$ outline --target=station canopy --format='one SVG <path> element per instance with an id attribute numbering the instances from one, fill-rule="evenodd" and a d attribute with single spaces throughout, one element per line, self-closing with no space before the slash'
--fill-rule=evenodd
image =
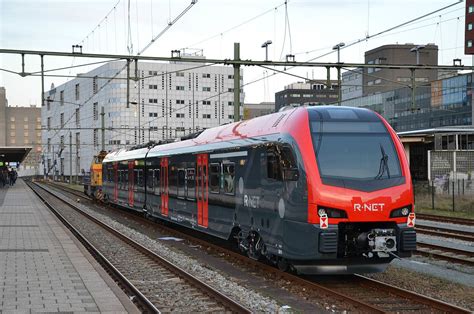
<path id="1" fill-rule="evenodd" d="M 12 146 L 7 147 L 3 146 L 4 147 L 0 147 L 0 166 L 2 163 L 9 162 L 14 162 L 21 163 L 32 149 L 32 147 L 10 147 Z"/>

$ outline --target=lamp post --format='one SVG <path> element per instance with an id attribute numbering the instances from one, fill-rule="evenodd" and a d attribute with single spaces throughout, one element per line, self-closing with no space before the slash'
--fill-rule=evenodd
<path id="1" fill-rule="evenodd" d="M 261 47 L 261 48 L 265 48 L 266 54 L 265 53 L 266 58 L 265 56 L 265 61 L 268 61 L 268 47 L 271 43 L 272 45 L 272 41 L 270 40 L 268 40 L 262 44 Z"/>
<path id="2" fill-rule="evenodd" d="M 341 68 L 338 64 L 337 68 L 338 82 L 338 104 L 340 107 L 341 103 Z M 339 65 L 340 61 L 340 49 L 345 46 L 345 43 L 342 42 L 332 47 L 333 50 L 337 50 L 337 62 Z"/>

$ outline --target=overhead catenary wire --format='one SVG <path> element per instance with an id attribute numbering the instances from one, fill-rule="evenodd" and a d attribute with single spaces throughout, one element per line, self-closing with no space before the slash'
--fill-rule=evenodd
<path id="1" fill-rule="evenodd" d="M 185 48 L 191 48 L 218 37 L 219 37 L 227 33 L 236 29 L 253 21 L 271 12 L 273 12 L 282 6 L 285 5 L 286 1 L 282 3 L 250 18 L 242 22 L 223 31 L 217 33 L 204 39 L 198 41 L 192 44 L 186 45 L 185 44 Z"/>

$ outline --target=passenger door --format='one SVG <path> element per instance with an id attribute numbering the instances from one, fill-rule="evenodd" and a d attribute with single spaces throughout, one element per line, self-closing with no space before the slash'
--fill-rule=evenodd
<path id="1" fill-rule="evenodd" d="M 197 165 L 196 188 L 197 205 L 198 213 L 198 225 L 204 227 L 208 228 L 208 165 L 208 154 L 198 154 L 197 157 Z"/>
<path id="2" fill-rule="evenodd" d="M 161 177 L 160 183 L 161 197 L 161 214 L 165 216 L 168 216 L 169 206 L 169 194 L 168 173 L 168 167 L 169 163 L 167 157 L 163 157 L 165 158 L 162 158 L 160 163 L 161 169 L 160 173 Z"/>

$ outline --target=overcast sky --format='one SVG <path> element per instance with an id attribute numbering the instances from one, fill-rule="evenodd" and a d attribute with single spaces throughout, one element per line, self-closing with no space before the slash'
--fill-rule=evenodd
<path id="1" fill-rule="evenodd" d="M 332 51 L 331 47 L 340 42 L 350 43 L 430 12 L 457 2 L 452 0 L 290 0 L 287 5 L 288 22 L 285 33 L 285 6 L 283 0 L 199 0 L 187 13 L 147 50 L 142 54 L 153 56 L 170 56 L 170 50 L 184 48 L 201 48 L 207 58 L 233 58 L 233 42 L 241 42 L 241 59 L 263 60 L 266 52 L 259 46 L 268 39 L 274 41 L 269 50 L 269 59 L 277 60 L 289 53 L 296 54 L 296 61 L 306 61 Z M 127 54 L 127 0 L 0 0 L 0 48 L 70 52 L 73 44 L 82 43 L 84 52 Z M 400 43 L 435 44 L 439 46 L 439 64 L 452 64 L 452 59 L 461 58 L 466 65 L 472 65 L 471 56 L 464 56 L 464 1 L 415 23 L 360 43 L 341 51 L 341 62 L 364 62 L 364 51 L 386 44 Z M 192 0 L 130 0 L 131 36 L 134 54 L 141 50 L 173 19 L 189 5 Z M 6 87 L 9 105 L 20 105 L 40 104 L 41 85 L 38 77 L 26 78 L 0 71 L 0 86 Z M 302 79 L 284 75 L 277 75 L 245 87 L 246 102 L 274 101 L 274 93 L 282 89 L 285 85 Z M 57 58 L 45 58 L 45 69 L 88 63 L 87 59 Z M 0 54 L 0 68 L 16 71 L 21 71 L 21 60 L 20 56 Z M 257 67 L 244 67 L 244 84 L 272 73 Z M 326 78 L 325 70 L 302 68 L 290 72 L 306 77 Z M 39 71 L 39 57 L 30 57 L 26 59 L 27 72 Z M 75 75 L 92 69 L 87 67 L 56 72 L 55 74 Z M 47 77 L 45 81 L 47 91 L 53 82 L 57 87 L 68 79 Z M 314 61 L 327 62 L 336 62 L 336 54 L 332 53 Z"/>

